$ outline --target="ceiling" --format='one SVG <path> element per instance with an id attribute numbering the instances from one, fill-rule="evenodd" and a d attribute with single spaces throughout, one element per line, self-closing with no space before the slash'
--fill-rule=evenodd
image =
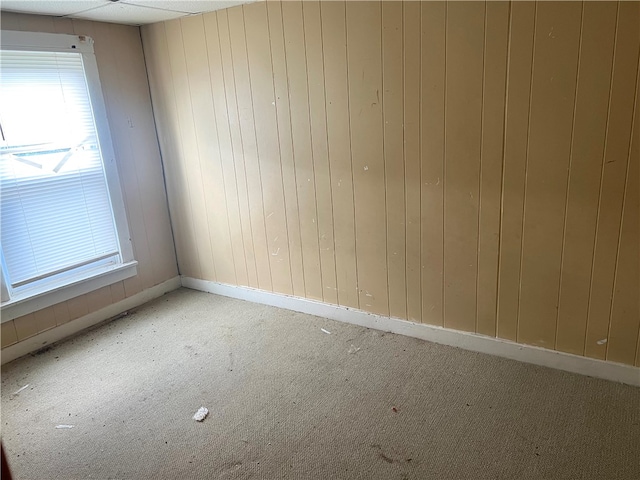
<path id="1" fill-rule="evenodd" d="M 195 14 L 203 13 L 226 8 L 257 0 L 233 1 L 187 0 L 0 0 L 0 10 L 5 11 L 47 15 L 133 25 L 140 25 L 158 22 Z"/>

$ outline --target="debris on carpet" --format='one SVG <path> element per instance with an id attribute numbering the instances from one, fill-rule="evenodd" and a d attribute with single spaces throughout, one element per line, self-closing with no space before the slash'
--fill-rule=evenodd
<path id="1" fill-rule="evenodd" d="M 200 407 L 196 413 L 194 414 L 193 419 L 199 422 L 202 422 L 207 416 L 209 412 L 209 410 L 208 409 L 204 407 Z"/>

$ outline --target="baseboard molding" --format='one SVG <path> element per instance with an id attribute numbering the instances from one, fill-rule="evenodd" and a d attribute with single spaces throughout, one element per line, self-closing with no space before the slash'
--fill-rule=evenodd
<path id="1" fill-rule="evenodd" d="M 273 293 L 246 287 L 240 287 L 186 277 L 182 277 L 182 286 L 188 288 L 314 315 L 361 326 L 421 339 L 436 343 L 552 368 L 636 386 L 640 386 L 640 368 L 627 365 L 599 360 L 516 343 L 501 339 L 464 332 L 377 315 L 354 309 L 286 295 Z"/>
<path id="2" fill-rule="evenodd" d="M 68 337 L 90 327 L 114 317 L 126 311 L 139 306 L 163 295 L 168 292 L 178 289 L 181 285 L 181 278 L 177 276 L 162 283 L 147 289 L 134 295 L 77 319 L 43 332 L 18 343 L 1 349 L 1 363 L 4 364 L 40 349 L 45 346 Z"/>

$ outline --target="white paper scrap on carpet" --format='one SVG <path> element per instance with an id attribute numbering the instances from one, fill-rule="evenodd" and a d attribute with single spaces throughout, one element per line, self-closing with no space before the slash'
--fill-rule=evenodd
<path id="1" fill-rule="evenodd" d="M 193 417 L 193 419 L 199 422 L 201 422 L 205 419 L 209 412 L 207 408 L 203 407 L 200 407 Z"/>
<path id="2" fill-rule="evenodd" d="M 74 428 L 74 425 L 70 425 L 60 424 L 62 425 L 58 425 L 54 428 L 59 429 L 69 429 Z"/>

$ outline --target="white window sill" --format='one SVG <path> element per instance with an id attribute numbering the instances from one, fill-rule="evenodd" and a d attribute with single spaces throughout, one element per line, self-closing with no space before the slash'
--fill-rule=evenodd
<path id="1" fill-rule="evenodd" d="M 84 276 L 74 278 L 67 283 L 39 292 L 26 292 L 21 295 L 14 296 L 8 301 L 1 303 L 1 322 L 3 323 L 28 314 L 90 292 L 137 275 L 137 261 L 104 267 L 99 270 L 88 271 Z"/>

